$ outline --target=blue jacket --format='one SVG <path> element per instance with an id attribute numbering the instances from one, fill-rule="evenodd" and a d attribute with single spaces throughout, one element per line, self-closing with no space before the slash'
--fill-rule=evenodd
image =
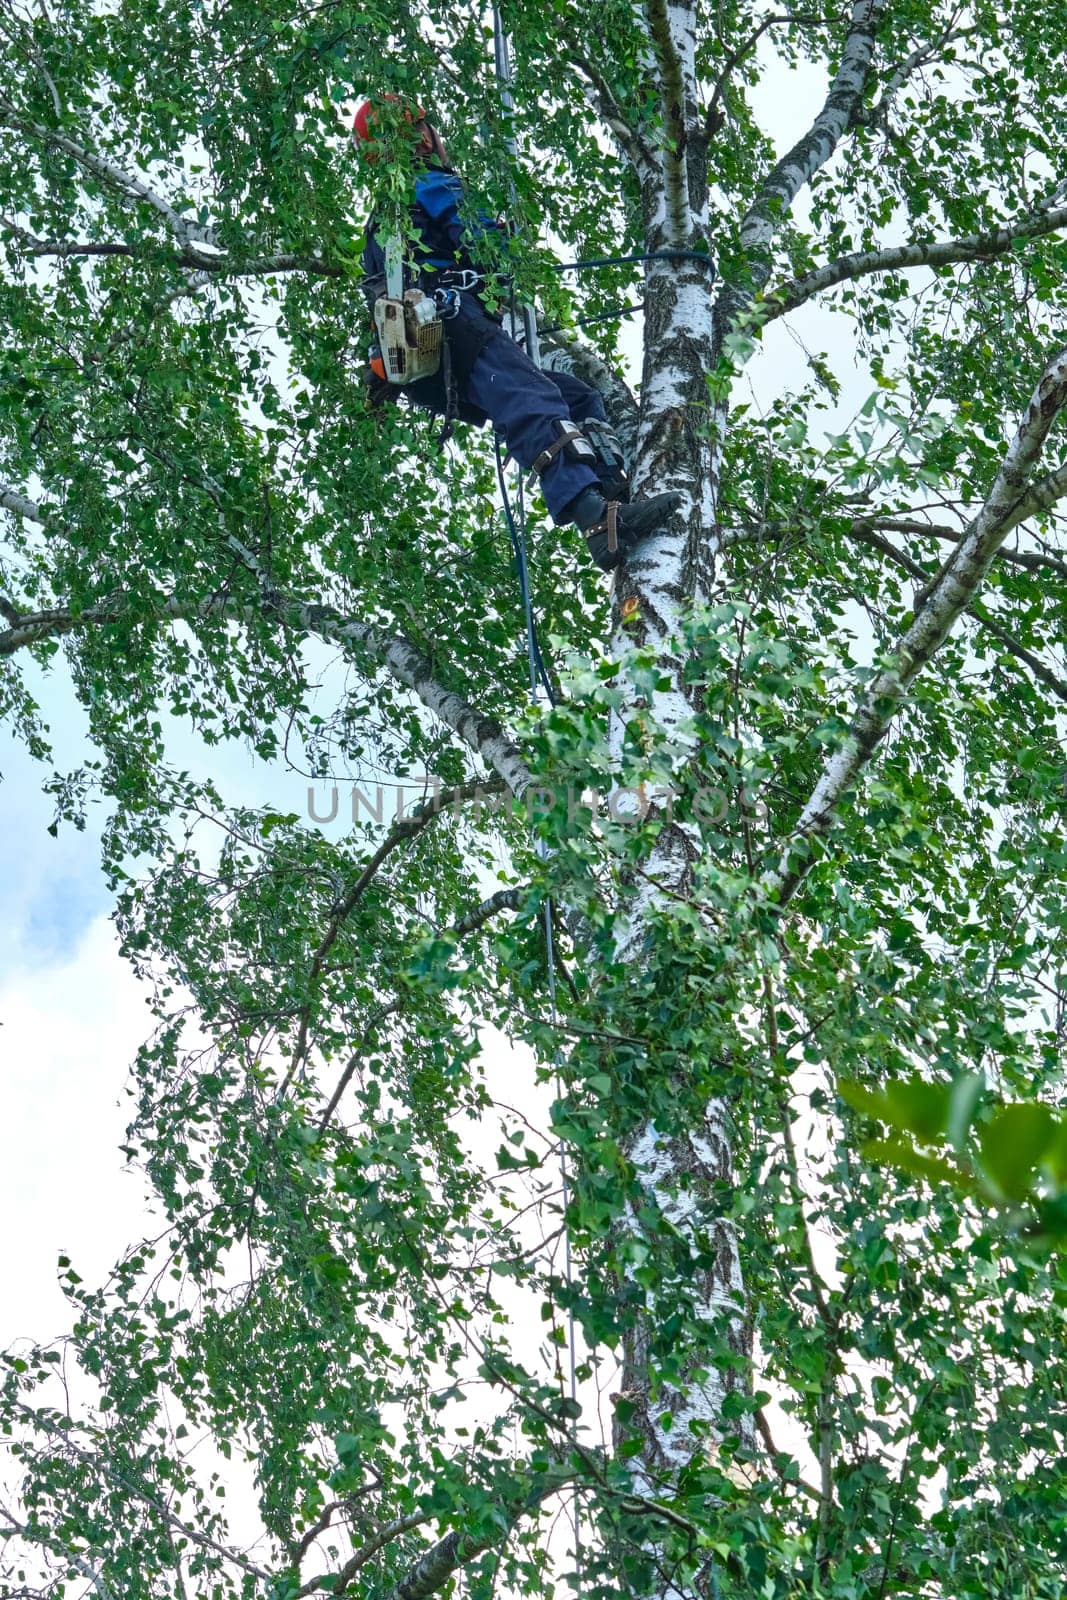
<path id="1" fill-rule="evenodd" d="M 415 179 L 415 198 L 410 212 L 419 241 L 413 251 L 415 265 L 424 271 L 480 268 L 469 251 L 481 234 L 503 231 L 502 226 L 483 212 L 474 222 L 461 220 L 460 209 L 464 193 L 462 181 L 452 169 L 433 164 L 420 170 Z M 385 273 L 385 253 L 379 240 L 377 220 L 370 218 L 361 265 L 368 279 Z"/>

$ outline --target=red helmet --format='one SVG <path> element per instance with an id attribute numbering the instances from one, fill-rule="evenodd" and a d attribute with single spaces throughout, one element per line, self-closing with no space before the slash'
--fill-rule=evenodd
<path id="1" fill-rule="evenodd" d="M 400 97 L 390 93 L 384 93 L 366 101 L 358 108 L 353 121 L 352 137 L 354 142 L 372 145 L 377 143 L 377 135 L 372 131 L 371 124 L 376 120 L 375 105 L 382 101 L 391 101 L 400 105 Z M 409 104 L 403 114 L 405 120 L 413 125 L 424 120 L 427 114 L 421 106 Z"/>

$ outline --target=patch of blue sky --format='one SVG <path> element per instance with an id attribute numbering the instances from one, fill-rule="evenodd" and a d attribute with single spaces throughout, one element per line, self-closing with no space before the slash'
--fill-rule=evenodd
<path id="1" fill-rule="evenodd" d="M 89 873 L 80 872 L 42 876 L 37 892 L 25 907 L 23 923 L 14 956 L 14 965 L 35 967 L 73 958 L 92 922 L 110 910 L 110 897 L 99 872 Z"/>
<path id="2" fill-rule="evenodd" d="M 54 800 L 41 789 L 49 772 L 21 751 L 11 746 L 3 752 L 4 781 L 0 787 L 0 880 L 4 885 L 4 916 L 0 924 L 0 976 L 16 967 L 35 967 L 71 955 L 93 920 L 109 909 L 109 896 L 99 867 L 99 843 L 102 815 L 91 813 L 83 832 L 68 823 L 61 825 L 55 837 L 48 831 L 54 816 Z"/>
<path id="3" fill-rule="evenodd" d="M 0 977 L 14 970 L 32 970 L 72 955 L 93 920 L 109 910 L 109 899 L 99 866 L 99 842 L 105 815 L 99 807 L 91 807 L 82 832 L 70 823 L 60 824 L 55 837 L 48 831 L 55 817 L 55 800 L 43 788 L 53 773 L 50 765 L 35 760 L 5 729 L 0 734 L 0 880 L 3 884 L 4 917 L 0 920 Z M 26 678 L 47 724 L 59 766 L 67 771 L 85 757 L 84 713 L 76 701 L 65 673 L 30 668 Z"/>

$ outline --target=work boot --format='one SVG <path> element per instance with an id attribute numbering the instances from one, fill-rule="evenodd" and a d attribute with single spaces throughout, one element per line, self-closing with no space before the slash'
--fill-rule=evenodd
<path id="1" fill-rule="evenodd" d="M 569 517 L 585 534 L 591 557 L 602 570 L 610 571 L 621 565 L 641 542 L 659 530 L 681 503 L 681 496 L 675 493 L 664 493 L 629 504 L 606 500 L 597 488 L 589 487 L 568 507 Z"/>

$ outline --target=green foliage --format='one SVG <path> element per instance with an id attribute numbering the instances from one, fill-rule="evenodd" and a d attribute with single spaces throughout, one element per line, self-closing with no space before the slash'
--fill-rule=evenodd
<path id="1" fill-rule="evenodd" d="M 933 1181 L 946 1182 L 966 1197 L 983 1196 L 988 1201 L 1010 1207 L 1009 1220 L 1029 1238 L 1061 1241 L 1067 1230 L 1067 1118 L 1041 1102 L 1027 1101 L 987 1105 L 981 1078 L 966 1074 L 951 1084 L 934 1083 L 920 1077 L 889 1081 L 881 1091 L 871 1091 L 856 1083 L 841 1082 L 840 1093 L 854 1110 L 885 1123 L 894 1131 L 891 1140 L 867 1142 L 863 1153 Z M 947 1149 L 952 1153 L 933 1157 L 915 1149 L 912 1140 L 935 1149 Z"/>
<path id="2" fill-rule="evenodd" d="M 736 380 L 771 333 L 774 287 L 885 238 L 981 232 L 1029 207 L 1058 175 L 1067 11 L 1048 0 L 1021 9 L 894 3 L 881 26 L 876 73 L 842 148 L 769 249 L 768 295 L 721 342 L 678 432 L 702 438 L 710 403 L 727 405 L 716 513 L 728 536 L 707 604 L 681 617 L 671 663 L 648 647 L 605 652 L 609 602 L 576 534 L 529 513 L 535 612 L 559 668 L 559 704 L 528 712 L 522 620 L 487 439 L 469 429 L 441 456 L 424 417 L 366 406 L 359 252 L 368 209 L 402 207 L 410 180 L 403 137 L 374 165 L 352 155 L 345 118 L 366 91 L 419 101 L 441 125 L 476 205 L 515 217 L 514 281 L 556 320 L 637 294 L 640 271 L 610 268 L 571 294 L 546 267 L 546 235 L 565 259 L 645 248 L 648 199 L 589 112 L 584 84 L 608 83 L 635 136 L 660 149 L 665 115 L 634 10 L 619 0 L 504 9 L 515 47 L 516 112 L 501 113 L 484 14 L 455 6 L 56 0 L 5 14 L 0 165 L 0 480 L 42 503 L 43 524 L 7 506 L 0 570 L 4 628 L 38 617 L 33 642 L 0 658 L 0 713 L 41 763 L 58 830 L 106 807 L 104 857 L 122 950 L 150 994 L 156 1030 L 134 1063 L 126 1156 L 149 1180 L 160 1228 L 94 1287 L 60 1261 L 73 1327 L 59 1342 L 3 1356 L 0 1418 L 17 1479 L 0 1596 L 95 1591 L 110 1600 L 357 1593 L 384 1600 L 441 1539 L 455 1538 L 467 1594 L 720 1594 L 724 1600 L 1062 1600 L 1067 1559 L 1062 1338 L 1065 1208 L 1062 641 L 1067 597 L 1056 510 L 1038 515 L 913 687 L 890 733 L 823 833 L 797 837 L 797 819 L 949 544 L 925 526 L 982 500 L 1063 317 L 1065 246 L 1052 237 L 916 279 L 873 274 L 833 290 L 873 389 L 850 422 L 838 410 L 854 351 L 808 352 L 805 384 L 758 409 Z M 742 223 L 782 141 L 761 119 L 768 70 L 823 87 L 841 57 L 839 8 L 777 20 L 734 0 L 699 18 L 694 72 L 706 88 L 714 254 L 728 289 L 745 281 Z M 384 667 L 381 649 L 322 630 L 323 610 L 416 649 L 436 684 L 509 729 L 546 799 L 510 805 L 477 762 Z M 386 784 L 386 814 L 327 830 L 278 805 L 231 804 L 208 768 L 222 745 L 347 790 Z M 674 1152 L 707 1130 L 710 1105 L 732 1138 L 734 1179 L 682 1175 L 658 1201 L 636 1171 L 632 1142 L 650 1122 Z M 84 709 L 92 753 L 76 768 L 39 716 L 40 675 L 64 672 Z M 647 1440 L 687 1384 L 719 1396 L 670 1471 L 648 1461 Z M 726 1308 L 706 1298 L 737 1239 L 756 1370 Z M 80 158 L 83 146 L 168 195 L 182 226 Z M 787 912 L 768 890 L 787 847 L 810 869 Z M 573 1497 L 582 1514 L 580 1556 L 551 1522 Z M 556 993 L 548 994 L 545 906 L 555 907 Z M 567 1373 L 570 1321 L 580 1330 L 577 1403 Z M 199 736 L 199 760 L 173 753 L 176 726 Z M 456 794 L 413 819 L 434 778 Z M 615 325 L 595 324 L 600 354 L 617 359 Z M 408 831 L 390 816 L 396 782 L 406 785 Z M 657 877 L 679 837 L 685 870 Z M 507 915 L 476 914 L 500 890 Z"/>

